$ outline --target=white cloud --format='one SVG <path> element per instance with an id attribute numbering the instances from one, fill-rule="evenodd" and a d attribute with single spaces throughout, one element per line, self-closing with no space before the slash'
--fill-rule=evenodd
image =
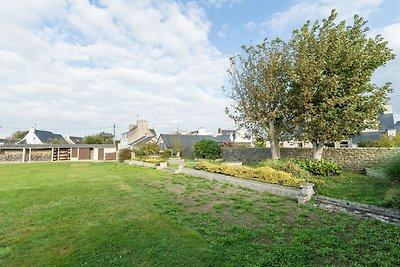
<path id="1" fill-rule="evenodd" d="M 115 122 L 123 130 L 139 116 L 147 120 L 160 131 L 176 129 L 175 124 L 179 124 L 181 129 L 193 129 L 204 126 L 213 130 L 219 127 L 228 127 L 232 124 L 223 112 L 228 101 L 221 93 L 221 87 L 226 75 L 227 58 L 209 43 L 208 36 L 210 25 L 202 9 L 193 3 L 182 4 L 172 1 L 139 1 L 103 0 L 101 8 L 79 0 L 49 1 L 36 6 L 27 1 L 16 3 L 0 9 L 0 34 L 7 37 L 0 42 L 0 100 L 2 104 L 2 126 L 16 126 L 27 128 L 36 123 L 38 127 L 55 129 L 64 134 L 84 134 L 88 132 L 79 129 L 101 126 L 110 126 Z M 5 135 L 2 127 L 0 135 Z"/>
<path id="2" fill-rule="evenodd" d="M 249 31 L 253 31 L 257 29 L 260 26 L 255 22 L 251 21 L 249 22 L 244 25 L 245 29 Z"/>
<path id="3" fill-rule="evenodd" d="M 229 25 L 228 23 L 224 23 L 221 28 L 217 33 L 217 36 L 221 38 L 225 38 L 228 34 L 229 30 Z"/>
<path id="4" fill-rule="evenodd" d="M 244 0 L 208 0 L 207 2 L 212 5 L 218 8 L 224 6 L 232 7 L 239 4 Z"/>
<path id="5" fill-rule="evenodd" d="M 336 9 L 338 11 L 339 19 L 351 19 L 356 13 L 366 18 L 383 3 L 383 0 L 359 0 L 355 1 L 341 0 L 308 0 L 299 2 L 293 5 L 288 9 L 282 12 L 275 13 L 274 15 L 263 23 L 263 26 L 269 30 L 278 33 L 290 31 L 304 23 L 307 19 L 312 21 L 327 17 L 330 13 L 332 9 Z"/>

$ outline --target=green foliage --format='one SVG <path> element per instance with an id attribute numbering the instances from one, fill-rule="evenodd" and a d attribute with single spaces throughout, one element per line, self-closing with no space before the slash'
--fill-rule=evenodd
<path id="1" fill-rule="evenodd" d="M 165 159 L 170 158 L 172 156 L 173 152 L 171 149 L 167 149 L 165 150 L 161 152 L 160 151 L 160 156 Z"/>
<path id="2" fill-rule="evenodd" d="M 134 151 L 136 155 L 137 156 L 142 157 L 146 157 L 152 155 L 158 155 L 158 154 L 160 150 L 159 146 L 155 143 L 153 142 L 149 142 L 151 143 L 147 143 L 141 146 L 140 147 L 140 148 Z"/>
<path id="3" fill-rule="evenodd" d="M 333 141 L 351 138 L 367 128 L 375 128 L 378 124 L 377 117 L 387 99 L 387 93 L 391 91 L 389 83 L 379 87 L 371 83 L 371 77 L 375 70 L 396 57 L 382 37 L 378 36 L 371 38 L 367 37 L 368 28 L 364 19 L 355 14 L 353 25 L 346 25 L 345 21 L 335 24 L 337 13 L 333 10 L 330 16 L 321 23 L 317 22 L 312 25 L 308 22 L 299 30 L 294 31 L 290 44 L 294 61 L 291 74 L 290 109 L 294 114 L 293 124 L 299 128 L 297 134 L 300 139 L 312 142 L 316 146 L 327 141 Z M 314 159 L 321 159 L 317 149 L 314 149 Z"/>
<path id="4" fill-rule="evenodd" d="M 201 140 L 197 142 L 196 142 L 194 146 L 194 153 L 197 158 L 210 159 L 216 159 L 220 157 L 221 150 L 219 144 L 216 142 L 212 140 Z"/>
<path id="5" fill-rule="evenodd" d="M 118 151 L 118 158 L 119 162 L 122 162 L 126 160 L 130 160 L 131 158 L 131 154 L 133 151 L 131 149 L 127 148 L 123 149 L 122 149 Z"/>
<path id="6" fill-rule="evenodd" d="M 15 131 L 9 138 L 9 139 L 16 140 L 20 140 L 24 138 L 28 133 L 28 131 Z"/>
<path id="7" fill-rule="evenodd" d="M 400 147 L 400 135 L 395 135 L 397 136 L 381 136 L 380 139 L 376 140 L 365 140 L 358 143 L 358 146 L 361 147 Z"/>
<path id="8" fill-rule="evenodd" d="M 336 176 L 340 174 L 342 169 L 340 165 L 332 161 L 326 160 L 318 160 L 314 161 L 310 160 L 299 160 L 294 162 L 303 169 L 308 171 L 309 172 L 314 175 L 329 176 Z"/>
<path id="9" fill-rule="evenodd" d="M 97 134 L 85 136 L 83 139 L 82 144 L 113 144 L 113 135 L 110 133 L 102 132 Z"/>
<path id="10" fill-rule="evenodd" d="M 64 139 L 54 139 L 48 142 L 51 144 L 68 144 L 68 142 Z"/>
<path id="11" fill-rule="evenodd" d="M 400 188 L 396 189 L 397 188 L 391 188 L 387 193 L 384 199 L 385 203 L 385 206 L 396 209 L 400 210 Z"/>
<path id="12" fill-rule="evenodd" d="M 386 160 L 386 161 L 383 165 L 383 169 L 386 174 L 389 177 L 394 180 L 400 181 L 400 153 L 395 156 Z"/>
<path id="13" fill-rule="evenodd" d="M 357 144 L 359 148 L 360 147 L 379 147 L 377 140 L 364 140 L 362 141 L 361 141 Z"/>
<path id="14" fill-rule="evenodd" d="M 333 179 L 329 176 L 318 176 L 318 178 L 324 182 L 317 187 L 317 193 L 325 196 L 357 202 L 366 204 L 389 207 L 394 207 L 395 199 L 392 199 L 396 192 L 400 192 L 400 181 L 397 181 L 386 178 L 382 178 L 370 177 L 365 175 L 346 172 L 342 172 L 341 174 Z"/>
<path id="15" fill-rule="evenodd" d="M 288 160 L 264 160 L 257 165 L 262 166 L 267 166 L 272 168 L 276 170 L 282 171 L 293 174 L 296 177 L 305 179 L 309 179 L 310 177 L 310 173 L 306 170 L 300 167 L 299 165 L 292 161 Z"/>
<path id="16" fill-rule="evenodd" d="M 182 143 L 181 137 L 178 133 L 178 135 L 172 137 L 171 144 L 171 149 L 173 153 L 175 156 L 179 156 L 182 151 L 184 148 L 183 144 Z"/>
<path id="17" fill-rule="evenodd" d="M 256 140 L 254 142 L 255 147 L 263 148 L 266 147 L 266 143 L 265 143 L 264 139 L 260 138 L 256 138 Z"/>
<path id="18" fill-rule="evenodd" d="M 305 179 L 297 178 L 290 173 L 285 172 L 276 170 L 270 167 L 263 167 L 253 168 L 245 166 L 232 166 L 224 164 L 218 165 L 206 162 L 202 162 L 197 164 L 194 168 L 200 170 L 216 173 L 224 174 L 247 179 L 259 181 L 287 186 L 296 187 L 301 187 L 299 186 L 307 181 Z"/>
<path id="19" fill-rule="evenodd" d="M 231 107 L 226 109 L 227 114 L 237 124 L 239 128 L 245 128 L 256 135 L 262 138 L 270 141 L 273 158 L 276 159 L 280 157 L 279 147 L 279 143 L 283 134 L 287 132 L 287 126 L 292 125 L 288 123 L 291 113 L 286 109 L 288 100 L 286 96 L 289 88 L 289 80 L 290 58 L 288 46 L 281 39 L 276 39 L 272 41 L 265 40 L 261 43 L 255 46 L 242 46 L 243 54 L 231 58 L 231 65 L 228 71 L 230 78 L 231 86 L 228 93 L 234 103 Z"/>

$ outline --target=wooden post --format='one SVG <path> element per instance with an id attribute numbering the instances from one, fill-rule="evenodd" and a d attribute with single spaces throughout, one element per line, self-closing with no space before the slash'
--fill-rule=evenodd
<path id="1" fill-rule="evenodd" d="M 29 160 L 27 161 L 31 162 L 31 158 L 32 148 L 29 148 Z"/>
<path id="2" fill-rule="evenodd" d="M 26 148 L 23 148 L 22 158 L 22 162 L 25 162 Z"/>
<path id="3" fill-rule="evenodd" d="M 51 161 L 54 161 L 54 147 L 52 147 L 51 150 L 52 151 L 51 154 Z"/>
<path id="4" fill-rule="evenodd" d="M 60 149 L 58 146 L 58 148 L 57 152 L 58 150 L 57 155 L 57 161 L 60 161 Z"/>

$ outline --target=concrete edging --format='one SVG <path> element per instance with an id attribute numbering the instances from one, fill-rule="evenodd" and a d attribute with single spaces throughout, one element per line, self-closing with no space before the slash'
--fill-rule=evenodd
<path id="1" fill-rule="evenodd" d="M 372 218 L 389 223 L 400 225 L 400 211 L 393 209 L 376 206 L 373 205 L 363 204 L 355 202 L 316 195 L 311 198 L 319 202 L 318 206 L 325 209 L 332 210 L 348 212 L 358 216 Z"/>

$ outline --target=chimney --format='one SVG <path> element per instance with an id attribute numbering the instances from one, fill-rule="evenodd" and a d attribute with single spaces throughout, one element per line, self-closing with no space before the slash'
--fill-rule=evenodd
<path id="1" fill-rule="evenodd" d="M 148 128 L 148 122 L 145 120 L 138 120 L 137 123 L 137 129 L 140 137 L 141 136 L 145 136 L 149 129 Z"/>

